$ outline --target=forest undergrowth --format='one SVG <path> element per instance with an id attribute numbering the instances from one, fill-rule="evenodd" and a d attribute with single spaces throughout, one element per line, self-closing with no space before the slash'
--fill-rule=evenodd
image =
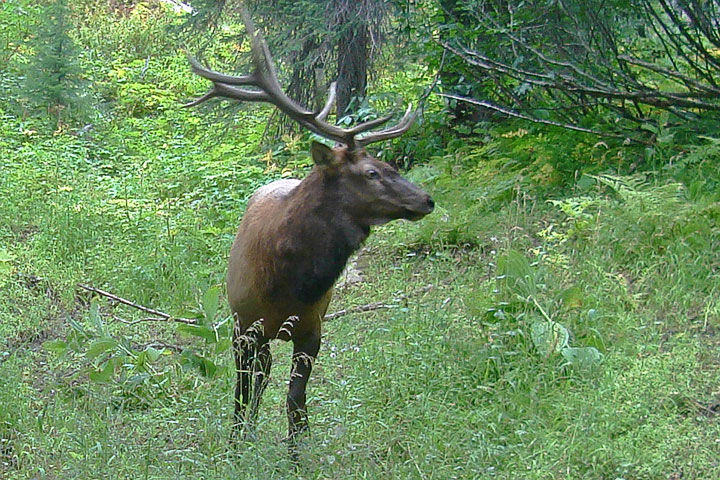
<path id="1" fill-rule="evenodd" d="M 676 180 L 671 172 L 628 175 L 587 175 L 555 194 L 546 171 L 513 166 L 511 136 L 497 135 L 495 141 L 436 157 L 408 173 L 436 197 L 437 211 L 420 223 L 399 222 L 377 229 L 355 262 L 362 279 L 339 287 L 330 311 L 381 302 L 385 308 L 342 316 L 325 323 L 323 347 L 310 386 L 311 431 L 303 446 L 301 478 L 714 478 L 718 473 L 720 392 L 717 386 L 720 345 L 718 325 L 718 199 L 709 186 L 717 171 Z M 287 478 L 294 475 L 283 441 L 285 431 L 284 396 L 290 351 L 287 344 L 273 344 L 276 366 L 261 411 L 257 440 L 230 447 L 232 373 L 222 281 L 227 253 L 244 200 L 254 187 L 281 173 L 258 156 L 246 164 L 206 160 L 180 139 L 175 156 L 162 131 L 136 141 L 155 154 L 109 164 L 88 140 L 69 135 L 27 134 L 17 119 L 5 115 L 3 142 L 12 146 L 5 155 L 0 212 L 1 349 L 0 466 L 4 478 Z M 196 327 L 142 321 L 142 313 L 90 295 L 75 285 L 83 281 L 147 305 L 200 320 Z M 300 175 L 310 161 L 301 150 L 294 158 Z"/>
<path id="2" fill-rule="evenodd" d="M 297 471 L 287 453 L 285 399 L 291 352 L 289 344 L 273 343 L 274 366 L 254 439 L 230 444 L 234 371 L 230 348 L 231 325 L 223 286 L 228 250 L 251 191 L 273 179 L 304 176 L 311 167 L 309 134 L 263 139 L 269 109 L 240 106 L 187 110 L 179 106 L 208 87 L 188 71 L 186 55 L 166 28 L 168 15 L 141 2 L 133 12 L 110 18 L 77 1 L 73 34 L 96 107 L 93 119 L 69 121 L 56 110 L 27 111 L 18 74 L 33 49 L 0 47 L 15 63 L 0 71 L 0 358 L 0 478 L 9 480 L 103 478 L 159 479 L 292 478 L 323 479 L 718 479 L 720 474 L 720 139 L 704 136 L 685 143 L 680 133 L 655 130 L 653 143 L 640 146 L 513 120 L 452 127 L 441 97 L 429 95 L 419 124 L 404 138 L 383 145 L 377 156 L 412 169 L 403 173 L 434 195 L 437 210 L 418 223 L 399 221 L 375 229 L 335 293 L 329 312 L 347 311 L 323 324 L 323 345 L 308 388 L 310 431 L 302 443 Z M 371 86 L 370 105 L 394 108 L 395 91 L 418 99 L 434 76 L 424 65 L 384 66 L 386 75 Z M 41 11 L 30 2 L 4 2 L 0 13 L 2 32 L 8 39 L 41 22 Z M 80 282 L 195 322 L 191 324 L 146 320 L 147 315 L 79 288 Z M 235 59 L 231 42 L 205 51 L 212 60 Z"/>

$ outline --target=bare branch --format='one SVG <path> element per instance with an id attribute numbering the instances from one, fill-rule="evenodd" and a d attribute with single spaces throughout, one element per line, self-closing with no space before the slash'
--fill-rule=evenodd
<path id="1" fill-rule="evenodd" d="M 720 32 L 714 23 L 720 0 L 701 2 L 694 0 L 640 0 L 637 9 L 600 0 L 582 8 L 578 4 L 561 0 L 541 9 L 539 4 L 502 4 L 481 0 L 470 10 L 462 10 L 457 16 L 457 24 L 468 27 L 468 35 L 459 35 L 439 40 L 445 51 L 454 53 L 471 68 L 461 72 L 467 76 L 476 76 L 476 91 L 485 91 L 488 98 L 457 92 L 457 99 L 514 117 L 589 133 L 600 134 L 579 126 L 579 116 L 593 113 L 592 109 L 606 109 L 629 121 L 640 124 L 654 121 L 656 110 L 663 110 L 682 120 L 695 120 L 704 113 L 716 116 L 720 109 L 720 58 L 712 47 L 720 45 Z M 553 118 L 544 120 L 524 111 L 541 109 L 552 112 Z M 649 37 L 656 48 L 647 49 L 648 41 L 633 39 L 633 29 L 644 38 Z M 622 131 L 627 129 L 624 122 L 619 124 L 618 138 L 625 138 Z M 455 12 L 444 9 L 449 16 Z"/>
<path id="2" fill-rule="evenodd" d="M 677 71 L 670 70 L 649 62 L 644 61 L 628 55 L 622 55 L 617 57 L 632 64 L 639 66 L 664 75 L 670 77 L 678 79 L 690 87 L 706 92 L 705 94 L 688 92 L 686 95 L 699 96 L 701 95 L 708 98 L 717 98 L 720 94 L 720 88 L 702 83 L 692 78 Z"/>
<path id="3" fill-rule="evenodd" d="M 477 100 L 476 99 L 449 94 L 442 94 L 441 92 L 440 96 L 466 102 L 496 111 L 509 116 L 526 120 L 536 123 L 540 123 L 591 134 L 599 136 L 603 136 L 617 138 L 627 141 L 633 141 L 643 143 L 637 140 L 631 139 L 626 136 L 589 129 L 575 125 L 561 123 L 548 120 L 534 118 L 493 104 L 489 102 Z"/>
<path id="4" fill-rule="evenodd" d="M 425 103 L 428 97 L 432 94 L 439 82 L 445 63 L 447 54 L 447 50 L 443 48 L 443 51 L 441 59 L 440 64 L 434 77 L 432 84 L 426 90 L 420 98 L 418 104 L 418 109 L 422 111 L 424 108 Z"/>

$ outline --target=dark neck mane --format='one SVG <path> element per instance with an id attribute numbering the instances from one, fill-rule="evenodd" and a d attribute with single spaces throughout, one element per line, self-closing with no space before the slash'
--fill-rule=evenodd
<path id="1" fill-rule="evenodd" d="M 342 210 L 340 194 L 336 179 L 324 172 L 314 169 L 309 176 L 292 191 L 289 198 L 291 205 L 282 224 L 283 237 L 291 239 L 284 245 L 279 245 L 276 261 L 276 269 L 286 280 L 287 284 L 275 286 L 280 288 L 277 294 L 285 294 L 289 293 L 302 302 L 308 304 L 316 302 L 331 288 L 342 272 L 350 256 L 359 249 L 369 233 L 369 227 L 360 225 Z"/>

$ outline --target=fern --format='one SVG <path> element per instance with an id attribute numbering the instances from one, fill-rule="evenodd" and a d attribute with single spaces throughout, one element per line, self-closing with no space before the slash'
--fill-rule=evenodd
<path id="1" fill-rule="evenodd" d="M 685 213 L 686 207 L 682 200 L 685 193 L 685 188 L 681 183 L 673 182 L 660 185 L 652 185 L 644 179 L 638 176 L 623 177 L 605 174 L 596 176 L 588 175 L 600 183 L 609 187 L 614 190 L 620 199 L 631 209 L 636 209 L 644 215 L 661 216 L 675 216 Z"/>
<path id="2" fill-rule="evenodd" d="M 709 160 L 716 160 L 720 159 L 720 138 L 716 138 L 704 136 L 697 137 L 708 142 L 702 145 L 693 146 L 688 153 L 683 156 L 676 162 L 676 166 L 685 167 L 697 165 Z"/>
<path id="3" fill-rule="evenodd" d="M 591 197 L 583 196 L 550 201 L 566 218 L 560 225 L 551 225 L 540 233 L 540 237 L 553 244 L 562 244 L 571 239 L 593 242 L 597 245 L 603 245 L 619 260 L 627 261 L 633 258 L 648 258 L 654 255 L 663 254 L 676 246 L 706 245 L 713 230 L 713 215 L 698 204 L 686 201 L 686 188 L 680 183 L 653 184 L 638 176 L 599 175 L 590 177 L 612 190 L 613 195 Z"/>

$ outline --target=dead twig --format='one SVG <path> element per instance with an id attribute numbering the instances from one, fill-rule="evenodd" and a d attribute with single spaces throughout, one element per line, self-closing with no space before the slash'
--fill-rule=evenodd
<path id="1" fill-rule="evenodd" d="M 387 304 L 380 302 L 377 302 L 341 310 L 324 316 L 324 321 L 329 321 L 353 313 L 361 313 L 383 309 L 388 309 L 397 307 L 397 304 Z M 436 287 L 436 285 L 429 284 L 413 292 L 397 296 L 394 300 L 398 302 L 406 301 L 410 298 L 422 295 L 428 292 Z M 454 276 L 442 283 L 450 283 L 455 278 Z"/>
<path id="2" fill-rule="evenodd" d="M 166 318 L 159 318 L 149 317 L 132 321 L 124 319 L 123 318 L 113 314 L 112 319 L 121 323 L 128 325 L 135 325 L 140 323 L 149 322 L 166 322 L 170 320 Z"/>
<path id="3" fill-rule="evenodd" d="M 112 315 L 112 319 L 127 325 L 134 325 L 145 322 L 176 322 L 191 325 L 198 325 L 197 320 L 180 317 L 175 317 L 166 313 L 136 303 L 101 289 L 84 284 L 78 283 L 77 285 L 82 288 L 89 291 L 108 298 L 124 305 L 129 306 L 155 316 L 131 321 L 122 318 L 116 315 Z M 368 304 L 344 309 L 325 315 L 324 321 L 329 321 L 353 313 L 363 313 L 377 310 L 395 308 L 397 304 L 388 304 L 380 302 L 377 302 Z M 408 296 L 413 296 L 423 294 L 435 287 L 434 285 L 428 285 L 410 295 L 403 295 L 397 299 L 401 301 L 407 299 Z M 289 317 L 288 321 L 292 319 L 292 327 L 297 318 Z M 285 329 L 291 325 L 286 325 L 287 321 L 280 328 Z"/>

